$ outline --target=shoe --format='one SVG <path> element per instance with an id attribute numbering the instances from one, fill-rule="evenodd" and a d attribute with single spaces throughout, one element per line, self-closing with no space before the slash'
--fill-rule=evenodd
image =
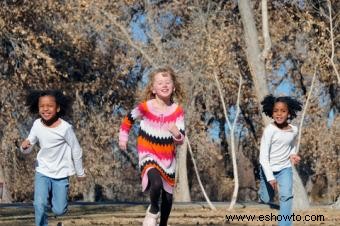
<path id="1" fill-rule="evenodd" d="M 63 226 L 65 225 L 61 222 L 59 222 L 58 221 L 57 226 Z"/>
<path id="2" fill-rule="evenodd" d="M 154 214 L 149 212 L 151 206 L 149 206 L 146 212 L 146 215 L 143 222 L 143 226 L 157 226 L 157 221 L 160 215 L 160 213 Z"/>

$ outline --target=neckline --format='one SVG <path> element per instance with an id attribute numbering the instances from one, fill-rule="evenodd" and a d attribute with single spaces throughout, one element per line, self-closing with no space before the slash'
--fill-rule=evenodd
<path id="1" fill-rule="evenodd" d="M 165 111 L 160 111 L 156 108 L 153 106 L 152 101 L 153 99 L 146 101 L 146 104 L 148 108 L 151 113 L 157 116 L 161 115 L 164 116 L 168 116 L 174 113 L 176 110 L 178 106 L 176 103 L 173 103 L 169 106 L 167 106 Z"/>
<path id="2" fill-rule="evenodd" d="M 293 127 L 289 122 L 288 124 L 289 128 L 287 129 L 282 129 L 277 126 L 276 126 L 274 122 L 270 123 L 273 127 L 280 131 L 286 132 L 290 132 L 293 131 Z"/>
<path id="3" fill-rule="evenodd" d="M 46 125 L 42 122 L 41 118 L 39 118 L 39 121 L 40 123 L 44 128 L 53 129 L 59 128 L 63 123 L 63 119 L 59 118 L 60 119 L 60 123 L 56 126 L 54 127 L 50 127 Z"/>

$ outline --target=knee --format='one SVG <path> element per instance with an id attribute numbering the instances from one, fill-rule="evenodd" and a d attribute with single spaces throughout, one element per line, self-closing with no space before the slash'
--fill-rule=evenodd
<path id="1" fill-rule="evenodd" d="M 56 216 L 60 216 L 65 214 L 67 211 L 67 207 L 63 208 L 60 208 L 52 207 L 52 211 Z"/>
<path id="2" fill-rule="evenodd" d="M 155 191 L 159 191 L 161 190 L 163 185 L 162 184 L 162 180 L 160 179 L 155 179 L 151 181 L 150 182 L 151 187 L 150 185 L 151 190 Z"/>
<path id="3" fill-rule="evenodd" d="M 288 201 L 293 198 L 293 195 L 291 194 L 282 194 L 284 195 L 280 195 L 280 201 L 284 202 L 287 201 Z"/>
<path id="4" fill-rule="evenodd" d="M 43 210 L 47 209 L 48 205 L 47 201 L 39 200 L 34 200 L 34 208 L 36 209 Z"/>

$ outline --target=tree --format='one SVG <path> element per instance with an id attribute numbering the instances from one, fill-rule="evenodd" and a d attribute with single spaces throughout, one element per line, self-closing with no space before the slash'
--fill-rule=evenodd
<path id="1" fill-rule="evenodd" d="M 254 82 L 255 91 L 257 98 L 259 104 L 268 93 L 269 93 L 265 75 L 266 75 L 264 62 L 261 58 L 261 54 L 258 41 L 258 35 L 256 27 L 253 13 L 250 5 L 250 1 L 240 0 L 238 2 L 243 25 L 244 27 L 244 34 L 246 46 L 247 58 L 252 77 Z M 299 191 L 299 194 L 295 196 L 294 200 L 294 204 L 295 208 L 300 209 L 304 209 L 309 207 L 309 202 L 307 198 L 306 192 L 304 188 L 300 178 L 295 169 L 293 172 L 294 184 L 295 191 Z M 270 122 L 264 116 L 263 118 L 265 126 Z M 262 3 L 266 3 L 266 1 L 262 1 Z M 268 23 L 264 20 L 264 24 Z M 263 51 L 268 51 L 268 48 Z M 265 38 L 266 41 L 269 38 Z"/>

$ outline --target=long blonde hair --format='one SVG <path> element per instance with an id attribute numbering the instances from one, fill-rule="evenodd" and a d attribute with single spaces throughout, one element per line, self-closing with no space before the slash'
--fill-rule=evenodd
<path id="1" fill-rule="evenodd" d="M 141 101 L 145 101 L 156 98 L 155 97 L 155 95 L 152 91 L 155 78 L 156 74 L 161 73 L 162 73 L 166 74 L 170 76 L 173 82 L 174 86 L 174 91 L 172 92 L 171 99 L 173 102 L 175 98 L 177 100 L 176 101 L 182 104 L 184 100 L 185 95 L 180 83 L 177 78 L 176 74 L 172 68 L 165 66 L 167 67 L 161 67 L 156 69 L 152 72 L 150 74 L 148 83 L 141 95 L 140 99 Z"/>

